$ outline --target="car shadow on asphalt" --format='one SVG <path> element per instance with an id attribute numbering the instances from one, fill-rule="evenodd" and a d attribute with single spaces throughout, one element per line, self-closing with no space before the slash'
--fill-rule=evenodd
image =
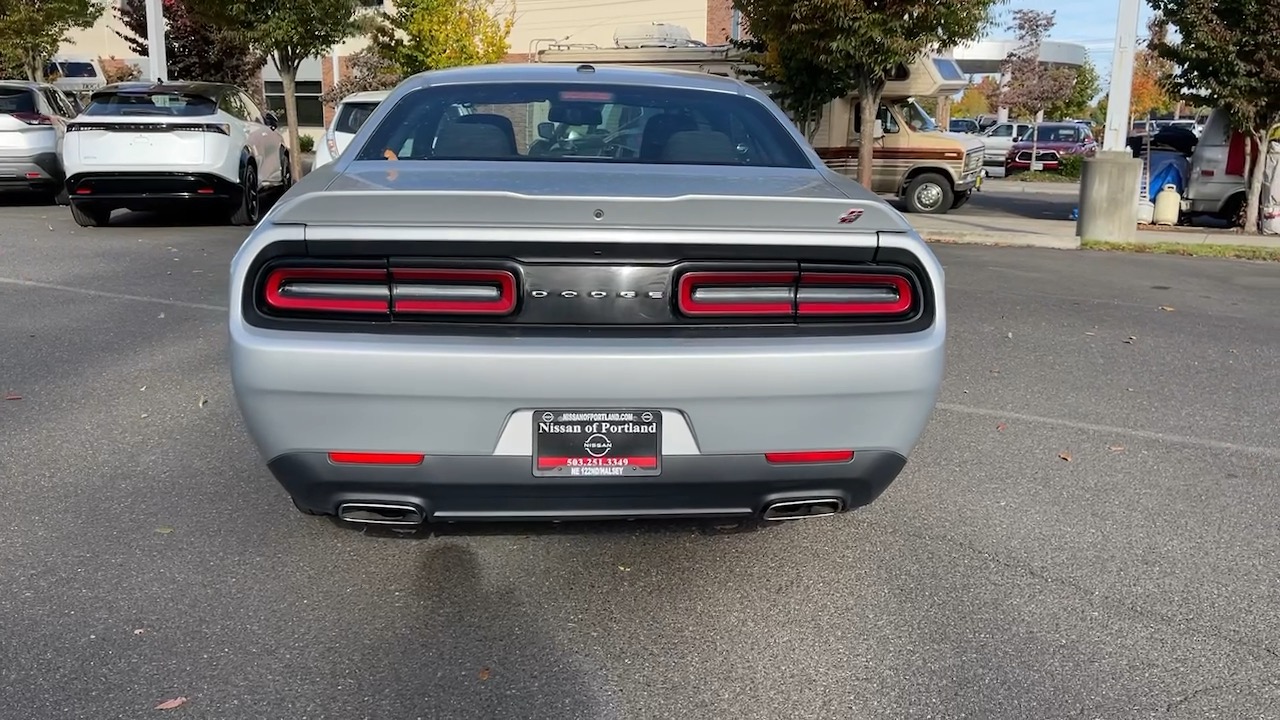
<path id="1" fill-rule="evenodd" d="M 416 529 L 395 530 L 384 526 L 350 523 L 333 516 L 326 516 L 327 521 L 344 531 L 359 533 L 380 538 L 404 540 L 425 540 L 431 538 L 482 536 L 595 536 L 647 534 L 654 535 L 682 535 L 697 534 L 706 536 L 733 535 L 766 531 L 787 525 L 790 521 L 771 522 L 753 518 L 691 519 L 655 519 L 549 522 L 484 522 L 428 523 Z M 814 523 L 832 519 L 828 517 L 810 519 Z"/>

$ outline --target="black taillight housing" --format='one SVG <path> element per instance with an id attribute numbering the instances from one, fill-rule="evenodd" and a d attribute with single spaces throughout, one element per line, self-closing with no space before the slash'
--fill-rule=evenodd
<path id="1" fill-rule="evenodd" d="M 259 297 L 262 308 L 268 315 L 299 318 L 345 317 L 370 319 L 374 316 L 432 317 L 471 316 L 503 317 L 514 312 L 519 300 L 517 275 L 510 270 L 493 268 L 423 267 L 343 267 L 286 265 L 267 269 L 263 275 Z"/>

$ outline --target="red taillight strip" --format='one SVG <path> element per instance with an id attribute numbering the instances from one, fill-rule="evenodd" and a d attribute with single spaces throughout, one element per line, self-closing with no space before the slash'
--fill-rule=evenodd
<path id="1" fill-rule="evenodd" d="M 738 315 L 767 316 L 791 316 L 794 312 L 794 287 L 798 273 L 785 271 L 736 272 L 696 271 L 683 274 L 678 281 L 677 298 L 679 310 L 687 316 L 715 316 Z"/>
<path id="2" fill-rule="evenodd" d="M 772 464 L 805 464 L 828 463 L 844 463 L 852 461 L 855 455 L 854 450 L 827 450 L 825 451 L 801 451 L 765 453 L 766 461 Z"/>
<path id="3" fill-rule="evenodd" d="M 894 315 L 903 313 L 911 308 L 913 300 L 911 284 L 905 277 L 890 274 L 814 273 L 801 273 L 797 299 L 797 313 L 800 317 L 815 315 Z"/>
<path id="4" fill-rule="evenodd" d="M 426 456 L 421 453 L 356 452 L 345 451 L 328 452 L 328 459 L 335 464 L 391 465 L 420 465 Z"/>
<path id="5" fill-rule="evenodd" d="M 276 310 L 295 311 L 380 314 L 389 312 L 390 296 L 386 270 L 369 268 L 277 268 L 268 274 L 265 284 L 265 297 L 267 305 Z"/>
<path id="6" fill-rule="evenodd" d="M 458 314 L 507 315 L 514 311 L 517 301 L 515 276 L 511 271 L 491 269 L 421 268 L 397 268 L 391 270 L 392 284 L 392 310 L 397 313 L 454 315 Z"/>

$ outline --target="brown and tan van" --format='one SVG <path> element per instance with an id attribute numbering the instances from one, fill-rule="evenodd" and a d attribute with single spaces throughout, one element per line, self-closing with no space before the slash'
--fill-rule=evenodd
<path id="1" fill-rule="evenodd" d="M 902 199 L 908 212 L 945 213 L 965 203 L 980 182 L 984 145 L 976 136 L 943 131 L 914 98 L 953 96 L 968 85 L 967 79 L 952 59 L 926 56 L 907 67 L 901 67 L 888 83 L 878 111 L 873 154 L 872 191 Z M 751 81 L 749 69 L 732 45 L 675 47 L 605 48 L 573 46 L 552 46 L 534 54 L 537 62 L 639 65 L 694 70 Z M 828 102 L 810 141 L 830 168 L 856 179 L 860 121 L 858 98 L 854 96 Z"/>

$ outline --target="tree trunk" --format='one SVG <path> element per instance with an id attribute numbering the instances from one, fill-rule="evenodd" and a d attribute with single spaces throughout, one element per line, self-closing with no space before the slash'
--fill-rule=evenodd
<path id="1" fill-rule="evenodd" d="M 22 59 L 25 72 L 29 81 L 36 82 L 41 82 L 44 80 L 43 73 L 43 67 L 37 54 L 31 51 L 25 51 Z"/>
<path id="2" fill-rule="evenodd" d="M 286 63 L 281 63 L 276 59 L 277 67 L 283 85 L 289 153 L 292 177 L 298 179 L 302 177 L 302 161 L 300 149 L 296 94 L 296 78 L 297 66 Z"/>
<path id="3" fill-rule="evenodd" d="M 867 81 L 859 82 L 858 93 L 860 124 L 858 159 L 858 182 L 871 191 L 873 180 L 873 166 L 875 135 L 875 122 L 884 84 Z"/>
<path id="4" fill-rule="evenodd" d="M 1258 145 L 1259 149 L 1255 157 L 1246 196 L 1244 227 L 1246 233 L 1255 234 L 1259 232 L 1261 190 L 1265 173 L 1267 150 L 1267 132 L 1254 132 L 1249 134 Z"/>

